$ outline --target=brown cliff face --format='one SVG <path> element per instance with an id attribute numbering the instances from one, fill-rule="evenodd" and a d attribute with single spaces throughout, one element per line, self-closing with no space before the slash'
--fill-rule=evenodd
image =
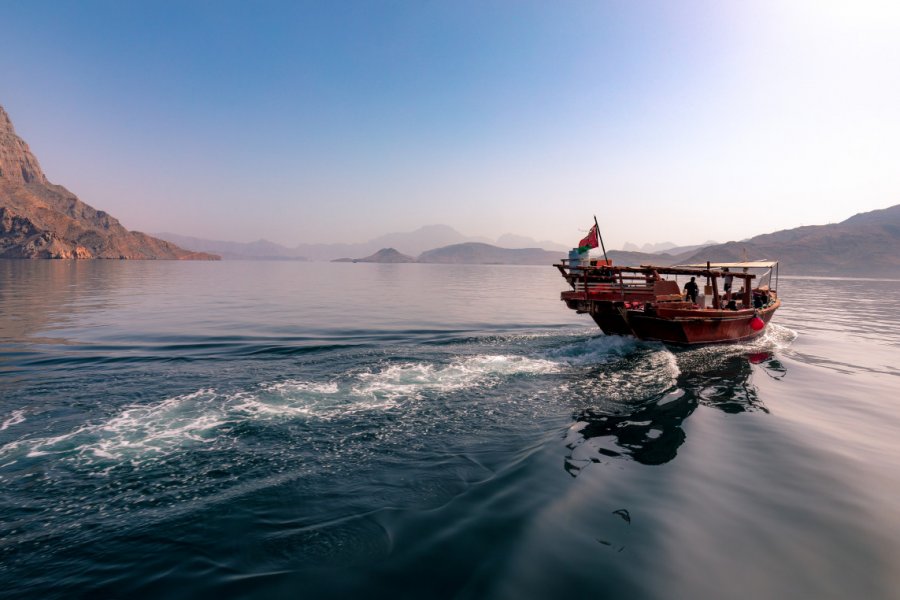
<path id="1" fill-rule="evenodd" d="M 4 109 L 0 106 L 0 258 L 79 258 L 218 260 L 217 256 L 211 254 L 190 252 L 175 245 L 138 232 L 127 231 L 115 218 L 82 202 L 64 187 L 50 184 L 27 144 L 15 133 L 12 123 Z"/>
<path id="2" fill-rule="evenodd" d="M 27 144 L 16 135 L 11 121 L 5 110 L 0 105 L 0 176 L 9 181 L 21 183 L 33 183 L 46 184 L 47 180 L 36 158 L 31 152 Z"/>

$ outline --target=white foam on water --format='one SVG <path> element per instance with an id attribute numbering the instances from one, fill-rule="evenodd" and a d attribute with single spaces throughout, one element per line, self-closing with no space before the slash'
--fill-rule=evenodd
<path id="1" fill-rule="evenodd" d="M 19 424 L 25 421 L 25 414 L 24 410 L 14 410 L 0 425 L 0 431 L 5 430 L 12 426 Z"/>
<path id="2" fill-rule="evenodd" d="M 21 439 L 0 447 L 0 458 L 34 458 L 49 455 L 90 462 L 95 459 L 114 462 L 137 462 L 170 454 L 190 445 L 209 444 L 217 439 L 223 426 L 249 420 L 268 420 L 301 417 L 331 410 L 323 404 L 323 398 L 331 398 L 330 404 L 339 393 L 338 385 L 298 381 L 286 381 L 272 384 L 263 384 L 252 390 L 226 394 L 210 388 L 145 405 L 129 406 L 107 419 L 96 423 L 88 423 L 62 435 Z"/>
<path id="3" fill-rule="evenodd" d="M 433 364 L 412 362 L 394 365 L 380 371 L 363 373 L 358 376 L 359 383 L 351 388 L 351 393 L 357 396 L 379 398 L 391 401 L 421 398 L 424 393 L 429 391 L 447 393 L 485 385 L 497 381 L 500 377 L 524 374 L 541 374 L 559 372 L 559 365 L 548 360 L 506 355 L 479 355 L 455 361 L 445 366 L 437 366 Z"/>
<path id="4" fill-rule="evenodd" d="M 612 335 L 600 335 L 568 344 L 545 353 L 548 358 L 574 366 L 579 366 L 608 363 L 619 359 L 633 352 L 641 346 L 642 342 L 632 337 Z"/>
<path id="5" fill-rule="evenodd" d="M 164 454 L 189 442 L 206 443 L 213 439 L 215 430 L 228 421 L 227 414 L 221 410 L 215 410 L 213 401 L 220 396 L 213 390 L 201 390 L 192 394 L 170 398 L 154 405 L 132 407 L 97 427 L 93 431 L 99 438 L 95 443 L 86 445 L 83 450 L 105 458 L 123 460 L 135 455 Z"/>
<path id="6" fill-rule="evenodd" d="M 649 384 L 662 390 L 668 389 L 676 385 L 681 372 L 676 356 L 669 350 L 663 347 L 647 356 L 635 369 L 631 371 L 630 379 L 640 385 L 645 386 Z"/>
<path id="7" fill-rule="evenodd" d="M 551 361 L 504 355 L 482 355 L 457 360 L 443 367 L 423 362 L 393 365 L 381 370 L 360 373 L 346 383 L 293 380 L 261 384 L 251 389 L 228 393 L 209 388 L 144 405 L 128 406 L 103 421 L 83 425 L 67 433 L 54 436 L 23 438 L 0 447 L 0 461 L 57 455 L 62 459 L 86 462 L 135 463 L 165 456 L 192 445 L 213 443 L 231 429 L 225 426 L 248 421 L 272 421 L 302 418 L 326 419 L 394 408 L 406 400 L 418 399 L 427 392 L 447 393 L 499 381 L 499 377 L 521 374 L 557 372 L 559 366 Z M 15 413 L 3 423 L 6 428 L 25 417 Z"/>
<path id="8" fill-rule="evenodd" d="M 261 384 L 256 390 L 238 393 L 231 396 L 229 407 L 236 417 L 268 419 L 299 417 L 328 416 L 336 402 L 340 402 L 342 398 L 338 384 L 333 382 L 325 383 L 312 382 L 292 379 L 281 382 Z"/>
<path id="9" fill-rule="evenodd" d="M 652 351 L 638 353 L 619 365 L 606 369 L 583 381 L 575 393 L 584 394 L 596 399 L 600 398 L 617 402 L 631 403 L 638 399 L 644 399 L 666 392 L 677 385 L 677 380 L 681 373 L 676 356 L 664 346 Z"/>
<path id="10" fill-rule="evenodd" d="M 283 382 L 267 384 L 263 384 L 259 387 L 270 392 L 288 395 L 298 392 L 309 392 L 317 394 L 333 394 L 338 393 L 339 389 L 338 384 L 334 382 L 322 383 L 312 382 L 300 380 L 287 380 Z"/>
<path id="11" fill-rule="evenodd" d="M 759 338 L 763 343 L 778 350 L 782 350 L 788 348 L 798 337 L 798 332 L 785 326 L 769 323 L 766 328 L 764 335 Z"/>
<path id="12" fill-rule="evenodd" d="M 108 419 L 99 423 L 83 425 L 68 433 L 56 436 L 27 438 L 7 444 L 0 449 L 0 456 L 22 455 L 31 458 L 49 455 L 63 455 L 85 459 L 98 458 L 121 462 L 132 458 L 166 454 L 175 448 L 190 442 L 204 443 L 210 441 L 212 432 L 226 421 L 225 416 L 221 411 L 209 410 L 210 400 L 218 396 L 213 390 L 205 389 L 189 394 L 175 397 L 144 406 L 130 406 Z"/>
<path id="13" fill-rule="evenodd" d="M 737 353 L 743 353 L 755 351 L 776 350 L 783 350 L 789 347 L 798 336 L 799 334 L 794 330 L 778 324 L 768 323 L 762 334 L 750 340 L 705 347 L 706 348 L 719 348 L 719 353 L 726 351 L 733 351 Z"/>

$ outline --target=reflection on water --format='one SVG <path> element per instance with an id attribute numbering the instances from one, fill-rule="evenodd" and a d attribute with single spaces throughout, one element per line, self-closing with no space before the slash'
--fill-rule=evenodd
<path id="1" fill-rule="evenodd" d="M 731 414 L 760 410 L 764 412 L 768 412 L 759 397 L 757 388 L 751 383 L 752 366 L 750 360 L 759 360 L 759 352 L 749 355 L 745 353 L 708 356 L 716 349 L 708 348 L 698 351 L 699 357 L 687 356 L 684 361 L 679 361 L 682 371 L 678 379 L 678 385 L 688 396 L 695 397 L 700 404 L 713 407 Z"/>
<path id="2" fill-rule="evenodd" d="M 760 371 L 773 379 L 778 380 L 783 379 L 787 372 L 786 367 L 770 352 L 767 351 L 748 354 L 747 356 L 750 363 L 758 366 Z"/>
<path id="3" fill-rule="evenodd" d="M 96 264 L 83 261 L 42 261 L 0 260 L 0 392 L 9 394 L 20 385 L 24 378 L 15 365 L 25 358 L 38 354 L 37 345 L 54 345 L 64 348 L 72 342 L 60 331 L 75 322 L 85 313 L 108 310 L 115 301 L 115 291 L 120 283 L 121 272 L 114 269 L 99 270 Z"/>
<path id="4" fill-rule="evenodd" d="M 0 321 L 0 341 L 6 344 L 36 342 L 65 343 L 64 339 L 54 335 L 56 330 L 77 321 L 80 314 L 85 312 L 109 310 L 116 301 L 123 273 L 118 263 L 93 263 L 81 261 L 42 261 L 0 260 L 0 304 L 3 308 L 3 317 Z"/>
<path id="5" fill-rule="evenodd" d="M 722 352 L 714 347 L 695 350 L 676 351 L 676 359 L 680 372 L 674 385 L 663 392 L 654 394 L 631 410 L 623 410 L 620 403 L 613 411 L 591 408 L 580 410 L 575 416 L 575 423 L 570 427 L 566 446 L 569 451 L 563 467 L 574 477 L 589 464 L 606 462 L 611 459 L 625 458 L 647 465 L 660 465 L 672 460 L 687 437 L 681 424 L 700 404 L 731 414 L 756 411 L 768 412 L 751 380 L 754 364 L 761 371 L 776 379 L 784 377 L 787 369 L 769 352 Z"/>

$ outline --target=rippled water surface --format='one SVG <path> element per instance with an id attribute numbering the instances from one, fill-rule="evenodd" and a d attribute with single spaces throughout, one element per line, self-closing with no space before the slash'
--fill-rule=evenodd
<path id="1" fill-rule="evenodd" d="M 17 597 L 323 597 L 896 598 L 900 583 L 900 366 L 900 281 L 781 278 L 783 306 L 762 338 L 747 344 L 684 349 L 604 335 L 586 318 L 567 310 L 557 298 L 564 282 L 551 267 L 340 264 L 269 262 L 0 262 L 0 590 Z"/>

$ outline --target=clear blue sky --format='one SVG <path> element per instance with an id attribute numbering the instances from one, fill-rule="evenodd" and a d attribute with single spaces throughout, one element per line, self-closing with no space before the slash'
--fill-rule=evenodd
<path id="1" fill-rule="evenodd" d="M 442 222 L 469 234 L 493 237 L 509 232 L 574 244 L 597 213 L 608 246 L 669 240 L 681 244 L 742 238 L 777 229 L 838 221 L 858 212 L 900 204 L 900 7 L 891 1 L 780 0 L 745 2 L 697 1 L 477 2 L 162 2 L 4 0 L 0 5 L 2 22 L 0 100 L 54 182 L 63 184 L 87 202 L 118 217 L 128 228 L 245 241 L 263 237 L 285 244 L 361 239 Z"/>

